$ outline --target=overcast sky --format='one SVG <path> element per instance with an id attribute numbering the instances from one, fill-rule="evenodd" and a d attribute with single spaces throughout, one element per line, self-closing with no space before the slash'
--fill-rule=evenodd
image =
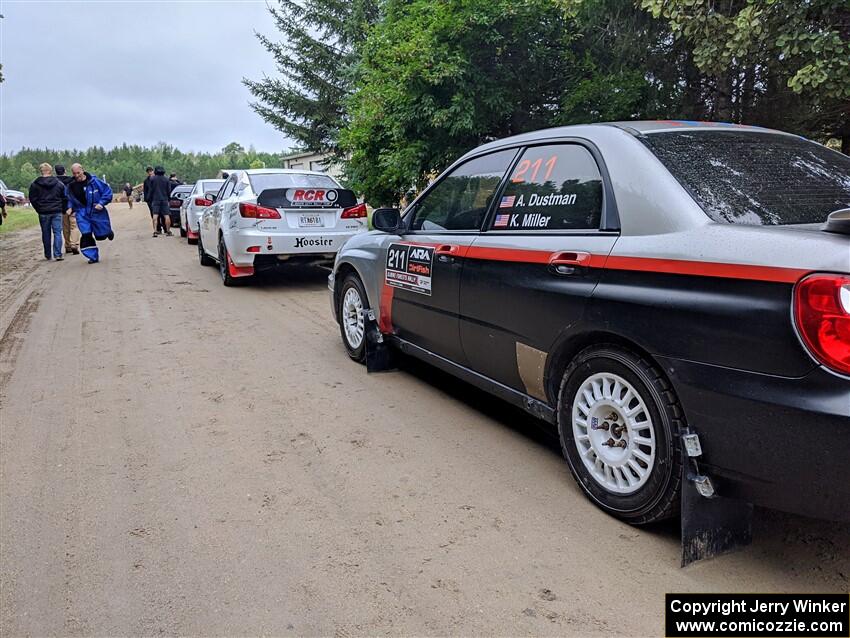
<path id="1" fill-rule="evenodd" d="M 255 114 L 248 104 L 251 95 L 241 83 L 242 77 L 259 78 L 265 73 L 275 75 L 275 63 L 253 34 L 255 30 L 273 37 L 277 34 L 264 0 L 0 0 L 0 60 L 5 81 L 0 84 L 0 153 L 11 153 L 23 147 L 82 148 L 98 145 L 109 148 L 125 142 L 146 145 L 164 141 L 186 151 L 216 151 L 233 140 L 263 151 L 281 151 L 293 143 Z"/>

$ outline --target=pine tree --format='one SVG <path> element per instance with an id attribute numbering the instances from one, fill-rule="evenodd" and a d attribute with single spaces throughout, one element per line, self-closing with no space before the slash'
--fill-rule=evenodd
<path id="1" fill-rule="evenodd" d="M 337 139 L 339 131 L 346 121 L 345 102 L 351 91 L 353 67 L 357 60 L 357 45 L 365 39 L 368 29 L 378 18 L 378 0 L 279 0 L 279 7 L 268 7 L 282 38 L 278 42 L 262 34 L 256 35 L 275 60 L 281 77 L 264 77 L 260 80 L 243 79 L 244 83 L 257 100 L 250 105 L 263 119 L 294 140 L 301 149 L 338 154 Z"/>

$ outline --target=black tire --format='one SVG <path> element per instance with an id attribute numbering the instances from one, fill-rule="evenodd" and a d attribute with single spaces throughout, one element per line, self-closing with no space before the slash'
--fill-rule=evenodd
<path id="1" fill-rule="evenodd" d="M 252 277 L 233 277 L 230 273 L 228 265 L 228 252 L 223 237 L 219 237 L 218 260 L 219 270 L 223 285 L 227 287 L 235 287 L 247 285 Z"/>
<path id="2" fill-rule="evenodd" d="M 187 237 L 188 234 L 186 230 L 181 226 L 180 229 L 180 236 L 184 238 Z"/>
<path id="3" fill-rule="evenodd" d="M 364 310 L 370 308 L 367 296 L 363 285 L 359 277 L 355 274 L 351 273 L 346 276 L 343 281 L 342 286 L 337 297 L 337 314 L 341 337 L 347 353 L 350 358 L 359 363 L 364 363 L 366 358 L 366 337 L 364 332 L 362 340 L 356 347 L 351 343 L 347 334 L 343 308 L 346 292 L 350 289 L 354 289 L 359 296 Z"/>
<path id="4" fill-rule="evenodd" d="M 585 349 L 574 358 L 564 374 L 558 396 L 558 429 L 562 450 L 574 477 L 588 498 L 604 511 L 633 525 L 643 525 L 675 516 L 679 513 L 681 483 L 683 474 L 679 432 L 684 426 L 684 415 L 673 388 L 659 369 L 643 358 L 617 345 L 605 344 Z M 651 469 L 645 463 L 640 466 L 650 470 L 644 484 L 631 494 L 619 494 L 605 487 L 584 464 L 576 442 L 573 430 L 573 405 L 578 391 L 591 376 L 600 373 L 613 374 L 628 382 L 640 397 L 652 422 L 651 427 L 655 442 L 655 457 Z M 633 478 L 639 481 L 637 473 L 630 471 Z M 630 437 L 631 429 L 624 438 Z"/>
<path id="5" fill-rule="evenodd" d="M 200 236 L 197 243 L 199 255 L 199 262 L 201 266 L 211 266 L 215 265 L 214 259 L 208 256 L 204 249 Z"/>

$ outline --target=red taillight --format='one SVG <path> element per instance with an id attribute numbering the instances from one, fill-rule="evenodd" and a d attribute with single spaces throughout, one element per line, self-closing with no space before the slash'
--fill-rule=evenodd
<path id="1" fill-rule="evenodd" d="M 246 248 L 246 252 L 251 253 L 259 253 L 260 251 L 260 246 L 250 246 Z"/>
<path id="2" fill-rule="evenodd" d="M 342 211 L 341 219 L 347 219 L 360 218 L 367 217 L 367 208 L 365 203 L 361 203 L 352 207 L 346 208 Z"/>
<path id="3" fill-rule="evenodd" d="M 822 274 L 815 274 L 807 277 L 797 284 L 795 292 L 795 321 L 802 340 L 813 356 L 824 365 L 833 370 L 845 374 L 850 374 L 850 276 Z"/>
<path id="4" fill-rule="evenodd" d="M 177 199 L 171 199 L 169 202 L 170 207 L 180 207 L 182 203 L 181 200 Z"/>
<path id="5" fill-rule="evenodd" d="M 248 203 L 240 203 L 239 206 L 240 215 L 244 218 L 273 219 L 280 219 L 281 217 L 277 210 Z"/>
<path id="6" fill-rule="evenodd" d="M 212 200 L 211 200 L 204 198 L 195 198 L 194 201 L 195 205 L 201 207 L 207 207 L 212 205 L 213 204 Z"/>

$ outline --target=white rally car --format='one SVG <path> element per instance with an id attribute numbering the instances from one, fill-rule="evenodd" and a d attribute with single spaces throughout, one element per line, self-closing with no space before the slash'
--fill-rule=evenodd
<path id="1" fill-rule="evenodd" d="M 198 233 L 199 221 L 205 209 L 213 203 L 207 194 L 218 193 L 225 180 L 223 179 L 204 179 L 196 182 L 189 196 L 185 198 L 181 207 L 181 237 L 187 237 L 188 244 L 196 244 L 198 239 Z"/>
<path id="2" fill-rule="evenodd" d="M 353 192 L 342 187 L 333 177 L 318 172 L 280 169 L 251 169 L 232 172 L 224 183 L 211 205 L 206 208 L 200 220 L 198 248 L 201 266 L 218 264 L 224 286 L 242 284 L 258 270 L 274 267 L 282 262 L 300 261 L 313 263 L 332 260 L 337 252 L 351 236 L 369 231 L 366 204 L 358 203 Z"/>

